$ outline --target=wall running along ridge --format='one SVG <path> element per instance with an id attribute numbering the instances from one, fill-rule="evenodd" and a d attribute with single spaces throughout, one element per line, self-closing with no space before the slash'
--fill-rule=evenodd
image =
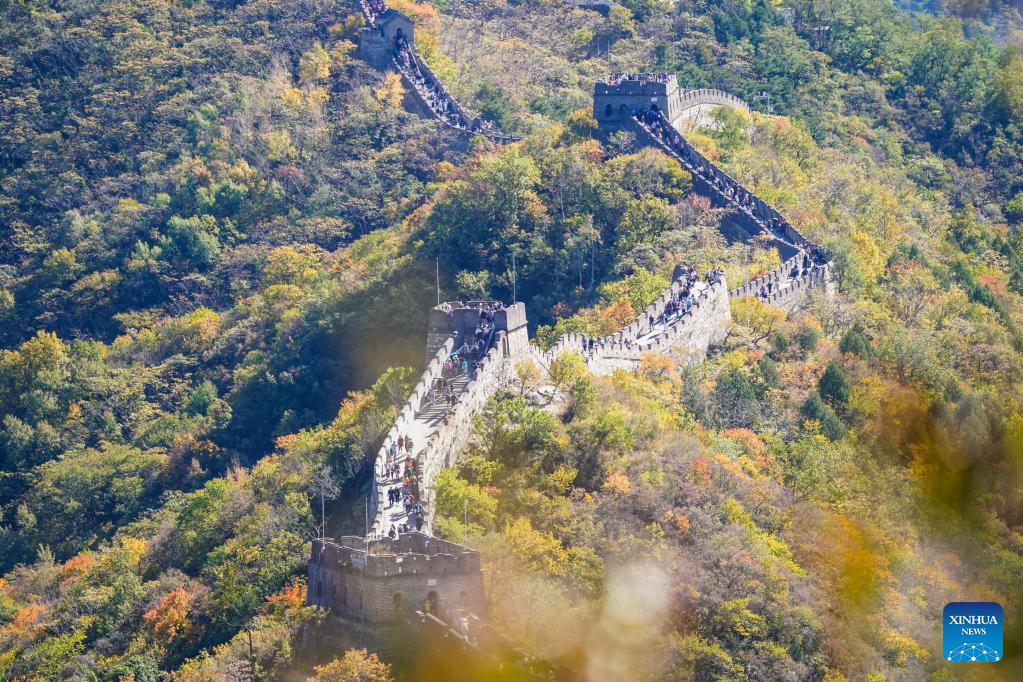
<path id="1" fill-rule="evenodd" d="M 464 139 L 479 134 L 498 144 L 505 144 L 518 141 L 520 137 L 506 134 L 471 112 L 454 98 L 415 48 L 413 23 L 408 17 L 387 7 L 383 1 L 360 0 L 359 5 L 367 24 L 360 34 L 359 53 L 367 61 L 381 69 L 396 68 L 416 111 L 438 120 L 447 128 L 457 131 Z"/>
<path id="2" fill-rule="evenodd" d="M 463 382 L 454 405 L 440 417 L 425 419 L 431 386 L 443 373 L 444 363 L 465 339 L 482 302 L 453 302 L 433 308 L 427 344 L 429 362 L 384 439 L 375 459 L 370 499 L 372 523 L 366 538 L 315 539 L 309 569 L 309 603 L 327 607 L 343 617 L 374 623 L 390 622 L 409 607 L 440 614 L 458 608 L 479 612 L 485 605 L 478 552 L 431 536 L 435 498 L 431 485 L 438 472 L 452 464 L 471 439 L 474 418 L 499 389 L 514 380 L 514 363 L 523 359 L 534 361 L 546 370 L 564 352 L 580 352 L 587 337 L 572 333 L 561 336 L 548 351 L 529 342 L 523 303 L 515 303 L 495 312 L 493 340 L 474 376 Z M 694 191 L 709 197 L 716 206 L 732 208 L 735 218 L 750 235 L 767 231 L 787 259 L 779 268 L 729 292 L 723 277 L 712 283 L 700 282 L 691 292 L 695 299 L 690 313 L 661 320 L 667 305 L 686 284 L 683 273 L 630 324 L 614 334 L 594 341 L 594 349 L 584 354 L 592 374 L 607 375 L 617 370 L 635 371 L 646 353 L 670 355 L 692 365 L 705 359 L 709 347 L 723 339 L 731 320 L 729 298 L 755 295 L 771 305 L 792 308 L 810 289 L 830 287 L 829 262 L 803 267 L 806 249 L 827 258 L 827 252 L 797 231 L 777 211 L 730 178 L 684 140 L 677 128 L 669 128 L 677 138 L 668 138 L 632 111 L 623 120 L 620 107 L 633 103 L 638 93 L 615 92 L 611 81 L 623 82 L 624 76 L 612 76 L 595 88 L 595 113 L 613 101 L 615 113 L 605 121 L 607 127 L 633 130 L 641 142 L 661 149 L 693 175 Z M 391 443 L 415 430 L 423 445 L 417 456 L 417 477 L 425 515 L 424 533 L 410 532 L 393 539 L 385 537 L 390 525 L 382 499 L 390 482 L 386 471 Z M 393 40 L 397 26 L 412 41 L 411 21 L 378 2 L 359 0 L 370 27 L 364 29 L 365 53 L 381 65 L 381 44 L 389 50 L 386 68 L 395 65 L 422 107 L 447 125 L 451 125 L 430 101 L 439 92 L 448 97 L 433 72 L 412 48 L 411 56 L 438 88 L 429 93 L 393 55 Z M 670 102 L 675 121 L 688 110 L 712 104 L 749 109 L 740 99 L 718 90 L 678 91 L 674 74 L 656 77 L 655 83 L 663 84 L 665 109 Z M 721 189 L 723 183 L 750 195 L 744 207 Z M 497 142 L 512 142 L 518 139 L 492 130 L 487 136 Z M 644 110 L 655 121 L 671 126 L 662 112 Z M 455 113 L 469 121 L 466 110 L 450 97 Z M 680 140 L 689 148 L 688 160 L 673 145 Z M 649 99 L 648 84 L 643 84 L 638 95 Z M 763 298 L 758 293 L 770 283 L 772 292 Z M 380 16 L 386 23 L 377 31 L 375 20 Z"/>

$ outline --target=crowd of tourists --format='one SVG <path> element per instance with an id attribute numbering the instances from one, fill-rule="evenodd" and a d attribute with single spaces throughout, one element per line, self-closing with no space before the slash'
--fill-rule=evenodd
<path id="1" fill-rule="evenodd" d="M 385 466 L 384 478 L 388 480 L 399 480 L 398 484 L 387 488 L 387 509 L 399 504 L 403 506 L 406 522 L 390 525 L 388 536 L 394 539 L 398 534 L 415 530 L 421 530 L 425 522 L 425 514 L 422 504 L 418 498 L 418 466 L 413 454 L 414 443 L 410 436 L 400 436 L 390 445 L 388 461 Z"/>
<path id="2" fill-rule="evenodd" d="M 437 389 L 441 396 L 453 394 L 451 379 L 460 376 L 473 376 L 489 350 L 494 334 L 494 315 L 499 305 L 492 302 L 478 304 L 479 317 L 471 337 L 463 338 L 460 346 L 452 352 L 442 367 L 442 375 L 434 381 L 432 389 Z M 453 312 L 448 310 L 449 317 L 453 317 Z"/>
<path id="3" fill-rule="evenodd" d="M 686 316 L 691 314 L 696 305 L 697 295 L 697 284 L 702 279 L 695 268 L 680 265 L 675 274 L 675 281 L 681 285 L 674 291 L 662 310 L 658 315 L 647 314 L 645 335 L 653 332 L 658 325 L 671 326 Z M 617 336 L 596 338 L 584 336 L 580 339 L 580 350 L 587 362 L 595 353 L 602 352 L 617 343 L 627 350 L 631 350 L 638 342 L 629 337 L 621 338 Z M 702 280 L 710 286 L 723 282 L 724 273 L 723 269 L 716 267 L 705 269 Z"/>
<path id="4" fill-rule="evenodd" d="M 677 281 L 681 283 L 680 287 L 672 296 L 666 304 L 663 311 L 659 317 L 659 320 L 666 322 L 674 318 L 681 318 L 690 313 L 696 302 L 695 286 L 699 279 L 697 272 L 692 267 L 686 267 Z M 719 283 L 724 273 L 720 269 L 715 268 L 705 271 L 705 280 L 709 283 Z"/>
<path id="5" fill-rule="evenodd" d="M 418 475 L 419 459 L 416 455 L 412 436 L 400 435 L 388 447 L 386 461 L 378 481 L 381 489 L 386 489 L 387 503 L 385 509 L 390 509 L 396 505 L 401 504 L 405 521 L 389 524 L 387 535 L 393 539 L 402 533 L 422 530 L 426 521 L 425 510 L 418 493 Z M 440 376 L 434 378 L 423 405 L 444 404 L 447 408 L 446 420 L 457 405 L 458 393 L 455 381 L 461 376 L 473 377 L 493 342 L 495 330 L 495 314 L 501 307 L 501 303 L 491 302 L 477 303 L 478 316 L 471 335 L 465 334 L 461 344 L 444 362 Z M 454 310 L 446 303 L 449 318 L 454 324 Z"/>
<path id="6" fill-rule="evenodd" d="M 801 248 L 793 266 L 786 274 L 788 279 L 794 280 L 809 275 L 814 269 L 822 266 L 827 260 L 826 252 L 819 246 L 810 244 L 808 248 Z M 759 299 L 765 301 L 769 300 L 773 294 L 783 288 L 784 282 L 775 283 L 772 279 L 760 285 L 759 290 L 754 291 L 754 296 Z"/>
<path id="7" fill-rule="evenodd" d="M 667 83 L 670 78 L 670 74 L 662 73 L 621 73 L 619 74 L 610 74 L 604 78 L 604 82 L 609 85 L 614 86 L 618 85 L 624 81 L 652 82 Z"/>
<path id="8" fill-rule="evenodd" d="M 383 13 L 387 8 L 386 3 L 382 0 L 362 0 L 361 4 L 365 13 L 375 22 L 376 17 Z"/>
<path id="9" fill-rule="evenodd" d="M 424 69 L 406 37 L 402 36 L 396 42 L 396 62 L 398 66 L 413 85 L 432 112 L 438 119 L 453 127 L 491 137 L 500 135 L 500 131 L 492 121 L 479 118 L 469 121 L 461 108 L 450 94 L 446 92 L 442 85 L 431 77 L 428 71 Z"/>
<path id="10" fill-rule="evenodd" d="M 676 280 L 681 283 L 680 288 L 672 294 L 658 317 L 648 316 L 648 325 L 651 330 L 658 323 L 668 324 L 689 314 L 696 304 L 695 286 L 700 278 L 696 270 L 690 267 L 684 267 L 681 274 Z M 715 267 L 704 270 L 703 281 L 710 285 L 716 285 L 723 281 L 724 272 L 722 268 Z"/>

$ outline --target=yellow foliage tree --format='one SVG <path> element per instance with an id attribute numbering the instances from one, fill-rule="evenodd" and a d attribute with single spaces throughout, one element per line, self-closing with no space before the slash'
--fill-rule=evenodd
<path id="1" fill-rule="evenodd" d="M 290 133 L 286 130 L 271 130 L 266 134 L 267 156 L 268 160 L 273 161 L 293 161 L 297 156 L 297 151 L 292 141 Z"/>
<path id="2" fill-rule="evenodd" d="M 730 304 L 733 321 L 747 329 L 751 337 L 751 342 L 755 344 L 767 339 L 784 320 L 786 316 L 783 310 L 766 304 L 751 295 L 731 300 Z"/>
<path id="3" fill-rule="evenodd" d="M 393 108 L 399 108 L 405 95 L 405 90 L 399 75 L 395 73 L 388 73 L 385 77 L 383 82 L 379 87 L 374 90 L 374 96 L 382 105 Z"/>
<path id="4" fill-rule="evenodd" d="M 393 678 L 391 674 L 390 666 L 380 660 L 376 654 L 368 652 L 364 649 L 351 649 L 346 652 L 343 657 L 323 666 L 319 666 L 314 669 L 315 675 L 309 678 L 309 682 L 392 682 Z"/>
<path id="5" fill-rule="evenodd" d="M 299 73 L 300 81 L 304 83 L 309 83 L 329 78 L 330 74 L 331 61 L 331 56 L 318 41 L 313 46 L 301 56 L 299 66 Z"/>

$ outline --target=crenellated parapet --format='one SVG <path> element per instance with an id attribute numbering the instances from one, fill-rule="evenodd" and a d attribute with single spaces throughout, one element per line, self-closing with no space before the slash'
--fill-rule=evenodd
<path id="1" fill-rule="evenodd" d="M 718 106 L 726 106 L 750 113 L 751 109 L 745 101 L 727 92 L 715 89 L 683 90 L 679 85 L 675 74 L 655 73 L 611 74 L 594 85 L 593 114 L 603 132 L 628 128 L 636 111 L 659 111 L 677 128 L 683 119 L 696 116 L 701 111 L 707 111 Z"/>
<path id="2" fill-rule="evenodd" d="M 432 530 L 433 512 L 432 480 L 439 471 L 453 463 L 453 457 L 468 444 L 472 417 L 508 379 L 509 360 L 528 351 L 528 335 L 525 309 L 522 303 L 507 305 L 494 301 L 455 301 L 443 303 L 431 309 L 428 320 L 427 345 L 428 361 L 424 371 L 385 437 L 374 462 L 374 476 L 370 497 L 371 537 L 382 537 L 390 533 L 394 524 L 385 496 L 387 488 L 394 485 L 389 468 L 395 464 L 392 446 L 407 436 L 414 436 L 414 451 L 409 454 L 415 462 L 415 481 L 423 508 L 423 531 Z M 485 346 L 485 352 L 467 373 L 451 369 L 452 358 L 468 345 L 477 342 Z M 436 390 L 439 380 L 449 380 L 457 388 L 450 403 L 438 398 Z M 475 335 L 482 324 L 490 330 L 483 340 Z"/>
<path id="3" fill-rule="evenodd" d="M 747 283 L 731 291 L 730 296 L 734 298 L 751 296 L 776 307 L 791 308 L 803 298 L 807 290 L 815 288 L 828 288 L 831 282 L 830 263 L 814 261 L 808 253 L 800 253 L 785 261 L 778 267 Z"/>
<path id="4" fill-rule="evenodd" d="M 709 347 L 725 338 L 731 319 L 727 287 L 723 279 L 712 283 L 698 283 L 692 295 L 692 306 L 688 311 L 670 312 L 666 310 L 670 303 L 677 300 L 687 284 L 683 278 L 677 278 L 635 321 L 615 334 L 597 338 L 574 332 L 563 335 L 546 351 L 536 348 L 533 353 L 536 360 L 546 367 L 564 352 L 577 352 L 583 356 L 591 373 L 605 376 L 616 370 L 635 371 L 646 353 L 674 354 L 689 364 L 695 364 L 705 359 Z"/>
<path id="5" fill-rule="evenodd" d="M 337 616 L 355 621 L 382 624 L 399 620 L 409 610 L 420 610 L 443 614 L 460 609 L 481 612 L 485 604 L 479 553 L 466 547 L 421 533 L 412 532 L 395 539 L 371 539 L 349 536 L 336 540 L 325 538 L 313 540 L 308 573 L 308 603 L 330 609 Z"/>
<path id="6" fill-rule="evenodd" d="M 505 352 L 505 333 L 500 331 L 496 342 L 481 362 L 472 382 L 466 388 L 453 410 L 449 413 L 428 438 L 420 472 L 421 477 L 424 503 L 428 511 L 425 530 L 432 531 L 433 516 L 432 511 L 435 506 L 435 497 L 432 486 L 434 478 L 442 470 L 455 464 L 457 456 L 467 447 L 474 432 L 473 418 L 500 389 L 508 385 L 512 377 L 511 356 Z"/>

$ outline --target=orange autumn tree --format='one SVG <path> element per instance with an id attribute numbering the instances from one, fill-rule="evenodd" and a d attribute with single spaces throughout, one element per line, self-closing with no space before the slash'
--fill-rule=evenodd
<path id="1" fill-rule="evenodd" d="M 267 597 L 265 611 L 283 618 L 288 614 L 293 613 L 304 607 L 306 600 L 307 590 L 304 582 L 297 580 L 291 580 L 278 592 Z"/>
<path id="2" fill-rule="evenodd" d="M 188 630 L 190 626 L 190 622 L 188 618 L 192 596 L 182 587 L 178 587 L 160 599 L 157 605 L 143 615 L 143 620 L 148 631 L 155 640 L 166 642 L 172 641 Z"/>

